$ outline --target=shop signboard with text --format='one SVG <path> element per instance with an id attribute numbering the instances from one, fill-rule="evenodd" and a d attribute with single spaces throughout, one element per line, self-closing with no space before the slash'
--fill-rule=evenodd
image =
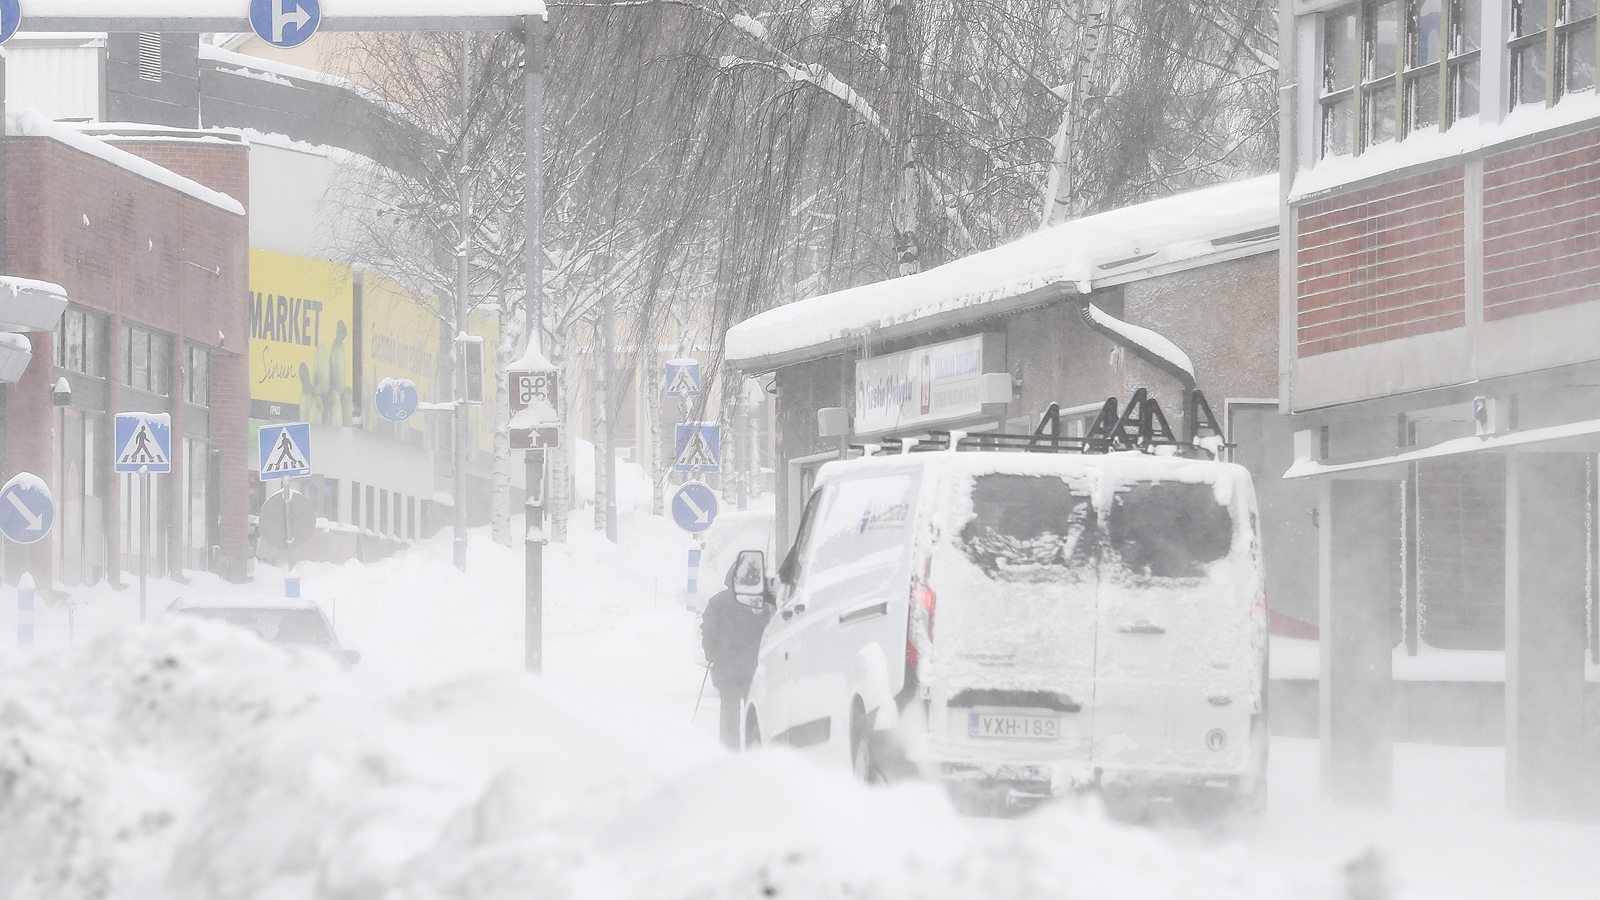
<path id="1" fill-rule="evenodd" d="M 258 250 L 250 251 L 250 392 L 252 417 L 269 421 L 305 421 L 313 424 L 348 425 L 352 423 L 355 399 L 352 392 L 353 328 L 353 273 L 349 266 Z"/>
<path id="2" fill-rule="evenodd" d="M 855 411 L 854 430 L 856 434 L 875 434 L 973 417 L 983 413 L 980 391 L 981 377 L 984 371 L 984 334 L 858 361 L 855 366 Z"/>

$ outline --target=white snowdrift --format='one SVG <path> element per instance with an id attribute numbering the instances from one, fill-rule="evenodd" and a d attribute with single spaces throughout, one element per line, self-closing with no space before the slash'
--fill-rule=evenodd
<path id="1" fill-rule="evenodd" d="M 315 654 L 287 655 L 225 625 L 171 618 L 108 634 L 87 647 L 0 670 L 0 895 L 13 900 L 303 898 L 743 898 L 764 896 L 914 898 L 1230 898 L 1311 896 L 1231 847 L 1181 848 L 1152 833 L 1111 825 L 1090 812 L 1059 806 L 1018 824 L 958 819 L 938 790 L 922 784 L 872 790 L 784 751 L 728 756 L 700 735 L 585 709 L 538 680 L 521 674 L 484 675 L 393 697 L 375 694 Z"/>

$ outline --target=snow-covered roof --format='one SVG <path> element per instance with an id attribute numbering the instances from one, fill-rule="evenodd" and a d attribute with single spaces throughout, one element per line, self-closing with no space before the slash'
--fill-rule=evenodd
<path id="1" fill-rule="evenodd" d="M 1097 286 L 1126 282 L 1221 256 L 1264 252 L 1274 248 L 1279 216 L 1279 178 L 1274 174 L 1202 189 L 1074 220 L 920 273 L 803 300 L 762 313 L 728 329 L 725 358 L 746 370 L 785 364 L 825 353 L 856 335 L 871 334 L 883 338 L 927 329 L 935 316 L 943 326 L 1001 312 L 1000 305 L 1050 287 L 1085 295 Z"/>
<path id="2" fill-rule="evenodd" d="M 6 134 L 10 136 L 42 137 L 52 139 L 223 210 L 241 216 L 245 215 L 245 208 L 235 199 L 97 138 L 81 133 L 73 127 L 52 121 L 36 110 L 23 109 L 6 113 Z"/>

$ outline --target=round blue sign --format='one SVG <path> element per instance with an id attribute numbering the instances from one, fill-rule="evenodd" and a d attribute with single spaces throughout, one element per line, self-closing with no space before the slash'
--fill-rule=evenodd
<path id="1" fill-rule="evenodd" d="M 39 541 L 50 532 L 55 514 L 54 502 L 48 486 L 42 479 L 31 473 L 23 472 L 17 474 L 0 489 L 0 532 L 16 543 L 29 544 Z"/>
<path id="2" fill-rule="evenodd" d="M 276 47 L 289 48 L 299 46 L 311 37 L 320 22 L 320 8 L 318 0 L 250 0 L 250 19 L 252 27 L 257 36 Z"/>
<path id="3" fill-rule="evenodd" d="M 419 400 L 418 391 L 413 381 L 401 378 L 385 378 L 379 383 L 376 393 L 376 404 L 379 414 L 387 420 L 398 422 L 408 419 L 417 411 Z"/>
<path id="4" fill-rule="evenodd" d="M 21 15 L 19 0 L 0 0 L 0 43 L 4 43 L 12 37 L 20 25 Z"/>
<path id="5" fill-rule="evenodd" d="M 702 482 L 691 481 L 680 486 L 673 496 L 671 507 L 671 513 L 676 525 L 690 533 L 698 533 L 707 530 L 718 513 L 718 503 L 715 493 L 709 486 Z"/>

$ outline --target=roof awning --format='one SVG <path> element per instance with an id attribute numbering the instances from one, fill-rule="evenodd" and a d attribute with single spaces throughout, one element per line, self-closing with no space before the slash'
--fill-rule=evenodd
<path id="1" fill-rule="evenodd" d="M 1476 453 L 1521 451 L 1528 452 L 1600 452 L 1600 418 L 1494 435 L 1458 438 L 1384 457 L 1340 463 L 1328 463 L 1306 459 L 1297 460 L 1283 475 L 1284 480 L 1325 477 L 1386 480 L 1404 478 L 1409 464 Z"/>

